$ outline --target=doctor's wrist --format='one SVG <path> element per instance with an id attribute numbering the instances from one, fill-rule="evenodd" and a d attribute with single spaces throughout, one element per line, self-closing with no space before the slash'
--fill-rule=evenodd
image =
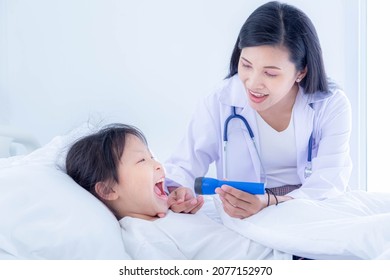
<path id="1" fill-rule="evenodd" d="M 268 195 L 266 194 L 262 195 L 257 195 L 258 198 L 260 202 L 260 209 L 257 211 L 260 211 L 266 208 L 268 203 Z"/>
<path id="2" fill-rule="evenodd" d="M 272 191 L 267 191 L 264 195 L 260 195 L 258 196 L 260 201 L 261 201 L 261 206 L 259 211 L 260 211 L 269 206 L 273 205 L 277 205 L 283 202 L 293 199 L 292 197 L 288 196 L 279 196 L 275 195 Z"/>
<path id="3" fill-rule="evenodd" d="M 292 197 L 286 196 L 282 196 L 270 195 L 270 201 L 268 206 L 275 205 L 277 205 L 286 201 L 293 199 Z"/>

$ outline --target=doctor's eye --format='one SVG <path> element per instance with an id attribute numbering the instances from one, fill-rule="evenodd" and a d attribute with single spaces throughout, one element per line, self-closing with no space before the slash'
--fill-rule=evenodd
<path id="1" fill-rule="evenodd" d="M 277 75 L 273 73 L 267 72 L 265 72 L 265 75 L 269 77 L 276 77 Z"/>
<path id="2" fill-rule="evenodd" d="M 244 68 L 250 69 L 251 67 L 252 66 L 243 62 L 241 62 L 241 66 Z"/>

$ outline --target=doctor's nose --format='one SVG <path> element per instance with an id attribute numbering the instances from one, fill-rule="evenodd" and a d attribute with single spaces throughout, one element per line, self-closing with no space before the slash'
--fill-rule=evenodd
<path id="1" fill-rule="evenodd" d="M 257 74 L 258 75 L 250 75 L 247 80 L 247 84 L 246 82 L 247 87 L 253 90 L 261 90 L 265 88 L 265 86 L 263 78 L 259 77 L 261 76 Z"/>

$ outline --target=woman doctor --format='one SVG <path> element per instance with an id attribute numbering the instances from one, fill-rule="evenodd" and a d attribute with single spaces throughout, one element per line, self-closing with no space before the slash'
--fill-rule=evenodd
<path id="1" fill-rule="evenodd" d="M 229 74 L 219 87 L 198 106 L 188 128 L 187 134 L 175 152 L 165 164 L 168 190 L 174 191 L 175 187 L 182 186 L 193 188 L 195 178 L 205 175 L 211 163 L 215 162 L 218 179 L 226 178 L 233 181 L 264 182 L 274 195 L 253 195 L 225 185 L 216 191 L 221 199 L 226 213 L 233 217 L 244 218 L 252 215 L 271 205 L 295 198 L 324 199 L 342 193 L 347 187 L 352 167 L 349 151 L 349 142 L 351 127 L 351 111 L 350 104 L 345 94 L 326 77 L 320 44 L 315 28 L 309 18 L 300 10 L 290 5 L 277 2 L 269 2 L 259 7 L 251 14 L 242 27 L 232 53 Z M 203 203 L 202 196 L 196 197 L 187 188 L 187 192 L 177 190 L 176 199 L 170 202 L 172 210 L 195 213 Z"/>

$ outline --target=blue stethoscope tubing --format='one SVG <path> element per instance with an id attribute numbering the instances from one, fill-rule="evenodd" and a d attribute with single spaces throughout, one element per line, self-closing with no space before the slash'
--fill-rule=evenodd
<path id="1" fill-rule="evenodd" d="M 313 141 L 313 132 L 312 132 L 309 139 L 308 146 L 307 164 L 304 170 L 304 177 L 307 178 L 311 176 L 312 172 L 312 159 Z"/>
<path id="2" fill-rule="evenodd" d="M 266 184 L 266 178 L 264 173 L 264 169 L 261 162 L 260 155 L 259 151 L 256 144 L 254 134 L 247 120 L 241 115 L 236 113 L 236 107 L 232 105 L 232 112 L 230 116 L 225 120 L 224 127 L 224 131 L 223 136 L 224 146 L 223 150 L 224 154 L 223 160 L 224 178 L 227 178 L 227 159 L 226 161 L 227 154 L 228 132 L 228 128 L 230 121 L 234 119 L 238 119 L 243 122 L 248 133 L 251 138 L 259 160 L 262 169 L 260 181 Z M 313 132 L 312 132 L 309 139 L 308 146 L 307 165 L 304 171 L 304 177 L 307 178 L 312 174 L 312 164 L 311 166 L 312 159 L 313 137 Z"/>

